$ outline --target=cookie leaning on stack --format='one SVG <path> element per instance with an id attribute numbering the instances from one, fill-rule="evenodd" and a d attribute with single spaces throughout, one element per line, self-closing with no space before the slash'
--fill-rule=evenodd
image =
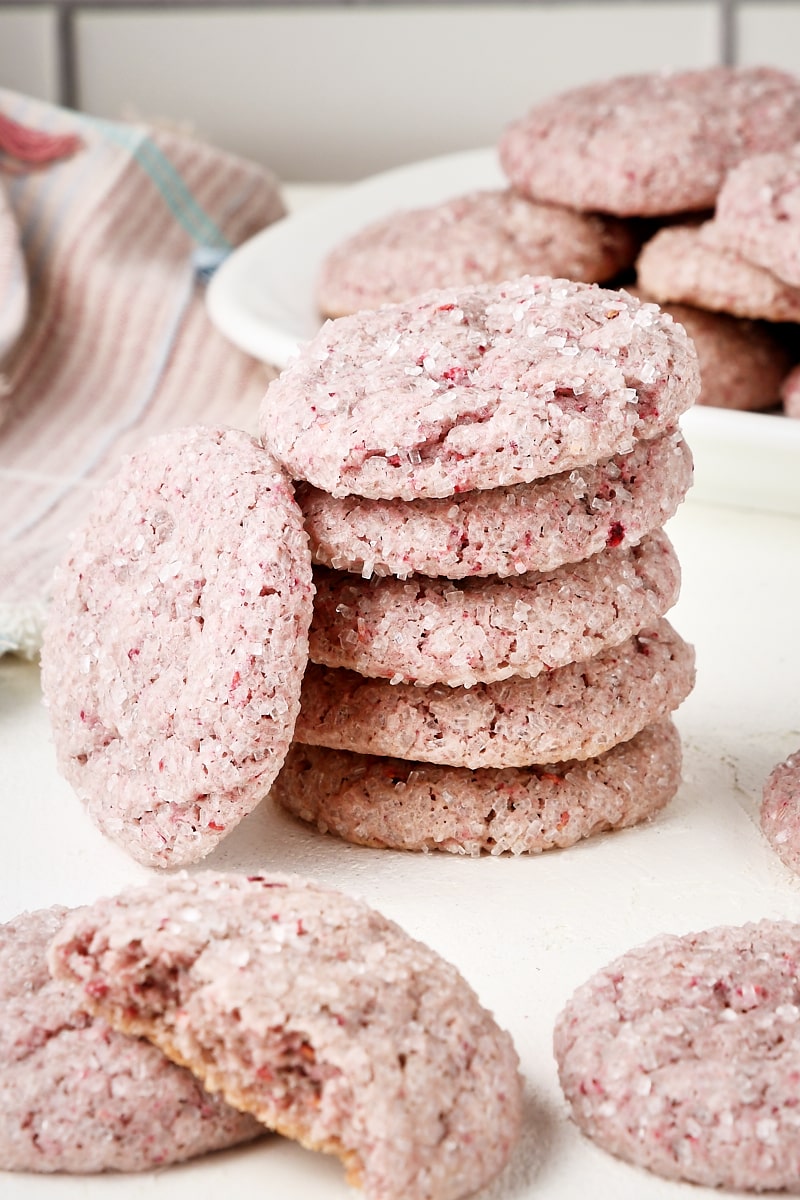
<path id="1" fill-rule="evenodd" d="M 692 652 L 661 618 L 678 596 L 678 564 L 660 527 L 678 505 L 690 481 L 692 463 L 674 425 L 698 393 L 696 356 L 683 330 L 653 306 L 600 287 L 526 276 L 514 283 L 432 292 L 407 303 L 331 322 L 268 390 L 261 413 L 261 434 L 270 453 L 312 488 L 300 488 L 315 560 L 337 564 L 316 574 L 318 593 L 310 639 L 312 666 L 305 678 L 294 746 L 273 791 L 280 803 L 321 827 L 367 844 L 467 852 L 540 849 L 640 819 L 664 805 L 679 785 L 679 746 L 666 718 L 693 686 Z M 649 726 L 647 795 L 632 801 L 631 762 L 643 763 L 632 740 Z M 369 795 L 369 831 L 343 815 L 363 809 Z M 361 579 L 336 567 L 373 572 L 404 577 Z M 496 836 L 511 810 L 516 814 L 504 836 Z M 631 758 L 609 752 L 626 741 Z"/>
<path id="2" fill-rule="evenodd" d="M 267 793 L 290 744 L 307 656 L 307 630 L 311 615 L 311 562 L 301 516 L 287 478 L 261 446 L 243 432 L 197 426 L 161 434 L 144 445 L 96 495 L 56 574 L 42 654 L 43 684 L 59 766 L 102 831 L 144 864 L 170 868 L 204 858 Z"/>

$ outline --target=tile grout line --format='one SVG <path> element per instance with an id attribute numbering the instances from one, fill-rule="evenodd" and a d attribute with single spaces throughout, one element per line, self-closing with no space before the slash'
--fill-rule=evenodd
<path id="1" fill-rule="evenodd" d="M 720 28 L 719 27 L 720 43 L 719 51 L 721 64 L 730 66 L 737 65 L 739 53 L 738 24 L 738 0 L 718 0 Z"/>
<path id="2" fill-rule="evenodd" d="M 56 9 L 56 30 L 57 96 L 59 105 L 69 108 L 78 108 L 77 67 L 74 28 L 74 7 L 70 4 L 60 4 Z"/>
<path id="3" fill-rule="evenodd" d="M 87 10 L 128 11 L 151 8 L 180 10 L 185 8 L 226 10 L 231 8 L 254 9 L 285 8 L 288 0 L 44 0 L 43 7 L 55 10 L 63 8 Z M 290 0 L 292 6 L 330 8 L 340 7 L 373 8 L 398 8 L 419 6 L 420 0 Z M 552 7 L 556 4 L 570 4 L 600 7 L 605 4 L 643 6 L 647 3 L 673 4 L 676 0 L 504 0 L 510 7 Z M 444 7 L 469 7 L 475 5 L 491 5 L 491 0 L 437 0 Z M 19 8 L 21 0 L 0 0 L 0 9 L 7 7 Z M 735 7 L 739 0 L 708 0 L 720 7 L 730 4 Z M 778 3 L 795 4 L 798 0 L 778 0 Z M 684 5 L 692 6 L 692 0 L 678 0 Z"/>

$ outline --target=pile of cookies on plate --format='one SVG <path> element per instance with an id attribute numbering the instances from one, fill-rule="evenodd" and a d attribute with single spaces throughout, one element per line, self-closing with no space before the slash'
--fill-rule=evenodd
<path id="1" fill-rule="evenodd" d="M 592 282 L 610 281 L 658 302 L 684 325 L 696 344 L 704 383 L 698 403 L 734 409 L 766 410 L 783 401 L 787 415 L 800 415 L 800 373 L 789 374 L 799 349 L 795 326 L 800 322 L 800 271 L 797 264 L 800 179 L 797 79 L 772 69 L 717 70 L 625 77 L 584 87 L 542 103 L 504 132 L 497 147 L 509 187 L 475 192 L 423 209 L 391 214 L 335 247 L 324 262 L 317 283 L 317 302 L 323 315 L 336 316 L 406 298 L 429 287 L 505 279 L 524 273 L 545 274 Z"/>
<path id="2" fill-rule="evenodd" d="M 503 156 L 516 187 L 541 167 L 533 200 L 563 207 L 531 218 L 553 220 L 578 281 L 539 274 L 506 281 L 438 280 L 439 289 L 329 323 L 266 393 L 258 442 L 240 431 L 196 428 L 164 434 L 140 449 L 97 496 L 56 577 L 43 655 L 43 681 L 59 764 L 101 829 L 147 867 L 175 867 L 201 860 L 269 793 L 308 822 L 370 846 L 492 854 L 536 852 L 644 819 L 668 802 L 680 783 L 680 743 L 668 716 L 693 686 L 693 653 L 663 618 L 677 597 L 679 569 L 663 528 L 691 482 L 691 460 L 676 423 L 700 392 L 697 357 L 683 327 L 651 302 L 594 284 L 630 263 L 636 239 L 622 222 L 563 211 L 611 204 L 611 177 L 640 214 L 664 209 L 664 189 L 682 209 L 709 206 L 728 168 L 800 137 L 800 85 L 772 71 L 717 71 L 615 82 L 546 104 L 505 136 Z M 522 1085 L 514 1046 L 453 967 L 361 902 L 297 877 L 206 872 L 166 876 L 81 910 L 27 914 L 0 928 L 0 1001 L 8 1067 L 0 1076 L 0 1166 L 7 1169 L 89 1171 L 153 1167 L 275 1129 L 340 1158 L 371 1200 L 459 1200 L 501 1172 L 520 1133 Z M 766 923 L 659 941 L 623 957 L 579 990 L 556 1023 L 555 1047 L 563 1089 L 579 1125 L 610 1151 L 665 1175 L 734 1188 L 796 1187 L 796 1076 L 796 926 Z M 771 829 L 791 863 L 796 763 L 790 761 L 768 789 Z M 507 197 L 509 220 L 527 222 L 529 200 Z M 586 192 L 546 194 L 570 180 Z M 747 1093 L 730 1082 L 731 1068 L 745 1074 Z"/>

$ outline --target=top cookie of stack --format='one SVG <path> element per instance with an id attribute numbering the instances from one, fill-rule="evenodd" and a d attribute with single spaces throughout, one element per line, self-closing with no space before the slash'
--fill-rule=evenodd
<path id="1" fill-rule="evenodd" d="M 598 286 L 525 276 L 509 284 L 440 291 L 329 323 L 269 389 L 262 406 L 261 433 L 266 446 L 297 480 L 315 561 L 356 571 L 317 568 L 310 651 L 294 748 L 276 786 L 285 806 L 356 841 L 416 848 L 536 850 L 638 818 L 667 801 L 677 785 L 680 755 L 665 718 L 692 686 L 691 652 L 660 619 L 677 598 L 678 571 L 668 539 L 656 532 L 678 505 L 691 479 L 691 460 L 674 424 L 696 397 L 699 383 L 695 354 L 683 329 L 654 306 Z M 656 723 L 644 758 L 659 762 L 659 780 L 644 787 L 651 805 L 635 814 L 618 797 L 639 773 L 641 747 L 629 745 L 637 769 L 606 754 Z M 542 763 L 549 779 L 569 776 L 576 817 L 569 831 L 542 830 Z M 431 790 L 443 787 L 463 801 L 482 833 L 441 833 L 442 804 L 432 816 Z M 498 794 L 517 788 L 516 826 L 499 840 L 488 828 L 499 807 Z M 405 787 L 401 819 L 389 828 L 394 803 L 397 774 L 423 788 L 415 799 Z M 371 833 L 354 829 L 346 810 L 355 797 L 362 808 L 368 791 Z M 573 759 L 595 761 L 576 776 Z M 559 818 L 571 802 L 559 791 Z"/>
<path id="2" fill-rule="evenodd" d="M 525 277 L 505 284 L 429 293 L 406 303 L 368 311 L 328 324 L 267 390 L 259 421 L 264 444 L 296 479 L 304 479 L 333 495 L 416 500 L 528 482 L 631 451 L 637 442 L 667 432 L 696 397 L 696 358 L 685 332 L 654 305 L 645 305 L 624 293 L 546 277 Z"/>

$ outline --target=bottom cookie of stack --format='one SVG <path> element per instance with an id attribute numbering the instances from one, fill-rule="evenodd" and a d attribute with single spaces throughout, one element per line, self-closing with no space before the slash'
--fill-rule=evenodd
<path id="1" fill-rule="evenodd" d="M 294 743 L 271 793 L 282 807 L 326 833 L 331 832 L 352 843 L 374 847 L 424 851 L 437 850 L 475 856 L 483 852 L 522 854 L 567 847 L 595 833 L 630 826 L 649 818 L 665 806 L 678 790 L 681 774 L 681 745 L 675 725 L 668 719 L 646 728 L 631 739 L 591 759 L 522 767 L 468 769 L 365 754 Z"/>

